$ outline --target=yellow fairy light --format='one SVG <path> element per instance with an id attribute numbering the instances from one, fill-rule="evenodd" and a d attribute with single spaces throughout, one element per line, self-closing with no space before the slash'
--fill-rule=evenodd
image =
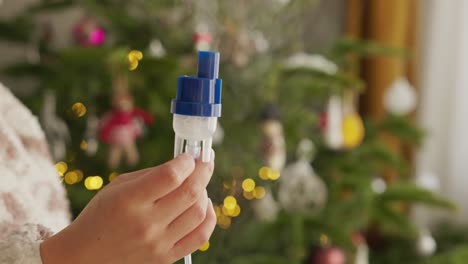
<path id="1" fill-rule="evenodd" d="M 232 217 L 236 217 L 240 215 L 241 211 L 241 209 L 239 205 L 236 205 L 236 206 L 231 215 Z"/>
<path id="2" fill-rule="evenodd" d="M 80 149 L 84 151 L 87 149 L 88 145 L 87 141 L 83 139 L 80 144 Z"/>
<path id="3" fill-rule="evenodd" d="M 98 190 L 102 187 L 103 183 L 103 179 L 99 176 L 90 176 L 86 178 L 84 184 L 86 188 L 86 189 L 91 190 Z"/>
<path id="4" fill-rule="evenodd" d="M 244 198 L 248 200 L 252 200 L 256 197 L 254 197 L 254 192 L 248 192 L 244 191 L 243 194 Z"/>
<path id="5" fill-rule="evenodd" d="M 271 169 L 269 175 L 269 179 L 275 181 L 273 180 L 278 180 L 280 177 L 280 172 L 277 170 L 275 170 Z"/>
<path id="6" fill-rule="evenodd" d="M 228 190 L 232 188 L 232 185 L 228 182 L 224 181 L 226 182 L 223 182 L 223 185 L 224 189 Z"/>
<path id="7" fill-rule="evenodd" d="M 227 209 L 232 210 L 234 209 L 237 204 L 237 199 L 236 201 L 235 197 L 231 196 L 227 196 L 224 200 L 224 205 Z"/>
<path id="8" fill-rule="evenodd" d="M 321 234 L 319 238 L 320 242 L 320 245 L 323 247 L 325 247 L 329 245 L 329 239 L 327 235 L 323 234 Z"/>
<path id="9" fill-rule="evenodd" d="M 242 186 L 243 190 L 247 192 L 252 192 L 254 190 L 255 186 L 256 185 L 254 180 L 250 178 L 243 180 Z"/>
<path id="10" fill-rule="evenodd" d="M 138 61 L 134 61 L 130 62 L 129 66 L 129 70 L 132 71 L 136 70 L 138 66 L 139 62 L 138 64 Z"/>
<path id="11" fill-rule="evenodd" d="M 139 61 L 143 59 L 143 53 L 141 51 L 137 50 L 133 50 L 131 51 L 130 51 L 128 55 L 128 59 L 130 62 L 133 61 Z"/>
<path id="12" fill-rule="evenodd" d="M 110 183 L 111 182 L 120 175 L 116 172 L 112 172 L 109 176 L 108 178 Z"/>
<path id="13" fill-rule="evenodd" d="M 58 173 L 60 176 L 64 176 L 65 172 L 68 170 L 68 166 L 67 163 L 63 162 L 59 162 L 55 164 L 56 169 Z"/>
<path id="14" fill-rule="evenodd" d="M 264 198 L 264 197 L 266 193 L 266 191 L 264 187 L 260 186 L 259 186 L 254 189 L 253 195 L 256 199 L 260 199 Z"/>
<path id="15" fill-rule="evenodd" d="M 143 54 L 141 51 L 135 50 L 131 50 L 133 51 L 130 51 L 127 57 L 128 57 L 129 66 L 129 70 L 132 71 L 136 69 L 138 67 L 139 61 L 143 59 Z"/>
<path id="16" fill-rule="evenodd" d="M 84 176 L 82 171 L 77 169 L 78 170 L 74 170 L 74 171 L 76 174 L 78 178 L 77 177 L 77 182 L 80 182 L 83 178 Z"/>
<path id="17" fill-rule="evenodd" d="M 72 111 L 75 116 L 79 118 L 84 116 L 86 114 L 87 110 L 86 106 L 82 103 L 80 102 L 78 102 L 72 105 Z"/>
<path id="18" fill-rule="evenodd" d="M 267 167 L 262 167 L 261 169 L 260 167 L 259 173 L 259 177 L 263 180 L 269 180 L 270 176 L 269 176 L 271 169 Z"/>
<path id="19" fill-rule="evenodd" d="M 202 251 L 203 252 L 208 250 L 210 246 L 210 242 L 208 240 L 206 243 L 202 245 L 199 249 L 199 251 Z"/>
<path id="20" fill-rule="evenodd" d="M 230 217 L 223 214 L 221 214 L 218 218 L 218 225 L 223 229 L 228 229 L 230 227 L 231 223 L 231 221 L 232 221 Z"/>
<path id="21" fill-rule="evenodd" d="M 215 213 L 218 218 L 221 214 L 221 210 L 219 206 L 215 205 L 214 208 Z"/>
<path id="22" fill-rule="evenodd" d="M 74 171 L 69 171 L 71 172 L 67 172 L 64 177 L 64 181 L 68 184 L 70 185 L 74 184 L 78 182 L 78 174 Z"/>
<path id="23" fill-rule="evenodd" d="M 235 208 L 235 206 L 233 209 L 229 209 L 225 206 L 223 206 L 222 209 L 222 213 L 227 216 L 232 216 L 234 214 Z"/>

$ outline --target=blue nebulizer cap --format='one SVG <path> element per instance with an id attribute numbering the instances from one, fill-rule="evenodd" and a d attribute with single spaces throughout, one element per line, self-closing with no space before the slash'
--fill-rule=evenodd
<path id="1" fill-rule="evenodd" d="M 218 52 L 200 51 L 198 53 L 198 71 L 197 76 L 180 76 L 178 79 L 178 85 L 176 97 L 171 103 L 171 113 L 181 115 L 207 117 L 221 117 L 221 104 L 222 80 L 218 78 L 219 68 L 219 60 L 220 56 Z"/>

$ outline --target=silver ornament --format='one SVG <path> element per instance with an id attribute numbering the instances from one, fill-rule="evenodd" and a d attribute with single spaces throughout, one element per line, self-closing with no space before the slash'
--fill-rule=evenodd
<path id="1" fill-rule="evenodd" d="M 254 210 L 254 212 L 257 218 L 261 221 L 271 222 L 276 220 L 279 210 L 280 209 L 276 201 L 275 201 L 271 192 L 268 188 L 266 192 L 265 196 L 261 199 L 253 201 L 252 205 Z"/>
<path id="2" fill-rule="evenodd" d="M 289 165 L 283 170 L 280 180 L 280 185 L 278 193 L 279 201 L 282 206 L 286 211 L 295 212 L 311 211 L 315 213 L 322 209 L 326 201 L 327 195 L 327 190 L 325 185 L 321 179 L 316 175 L 308 160 L 299 160 Z"/>

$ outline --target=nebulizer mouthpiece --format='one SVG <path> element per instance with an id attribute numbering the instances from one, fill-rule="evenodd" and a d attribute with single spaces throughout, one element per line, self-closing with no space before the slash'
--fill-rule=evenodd
<path id="1" fill-rule="evenodd" d="M 204 162 L 209 162 L 211 158 L 212 139 L 217 127 L 217 118 L 221 116 L 221 102 L 222 80 L 218 78 L 219 68 L 219 52 L 200 51 L 198 54 L 198 71 L 197 76 L 180 76 L 178 79 L 178 85 L 176 98 L 172 100 L 171 111 L 174 115 L 173 120 L 173 127 L 175 134 L 174 157 L 184 152 L 188 153 L 196 159 L 200 158 Z"/>

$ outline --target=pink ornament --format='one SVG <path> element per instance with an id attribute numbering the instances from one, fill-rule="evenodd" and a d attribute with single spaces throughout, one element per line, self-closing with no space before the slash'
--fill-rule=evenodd
<path id="1" fill-rule="evenodd" d="M 89 36 L 88 40 L 91 45 L 95 46 L 99 46 L 103 44 L 105 40 L 105 36 L 106 36 L 105 32 L 102 28 L 98 27 L 90 33 Z"/>
<path id="2" fill-rule="evenodd" d="M 346 258 L 344 253 L 341 249 L 334 247 L 330 247 L 328 248 L 324 248 L 319 250 L 313 261 L 313 264 L 345 264 L 346 262 Z"/>
<path id="3" fill-rule="evenodd" d="M 85 47 L 94 46 L 101 46 L 104 42 L 106 37 L 106 33 L 104 29 L 98 25 L 98 24 L 93 18 L 89 17 L 84 17 L 74 26 L 73 33 L 75 41 L 81 46 Z"/>

